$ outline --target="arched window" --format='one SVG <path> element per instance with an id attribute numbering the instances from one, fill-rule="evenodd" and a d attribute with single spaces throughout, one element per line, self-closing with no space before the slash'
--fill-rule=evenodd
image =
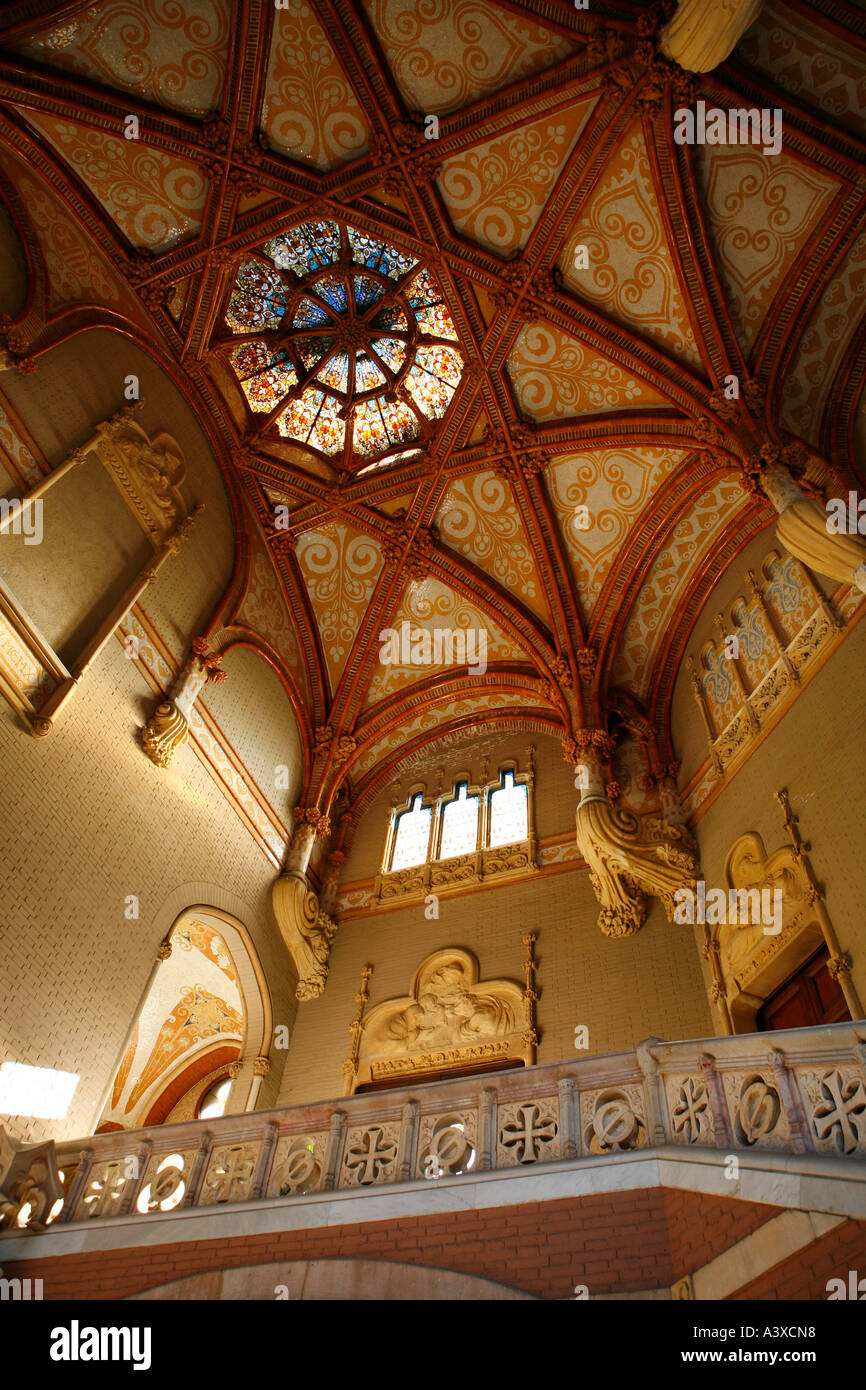
<path id="1" fill-rule="evenodd" d="M 445 859 L 474 852 L 477 848 L 479 800 L 478 796 L 468 796 L 468 783 L 462 782 L 455 789 L 455 798 L 445 804 L 442 814 L 442 825 L 439 858 Z"/>
<path id="2" fill-rule="evenodd" d="M 515 783 L 514 771 L 507 770 L 501 774 L 501 786 L 490 795 L 490 814 L 489 849 L 522 841 L 528 837 L 528 794 L 526 783 Z"/>
<path id="3" fill-rule="evenodd" d="M 208 1087 L 204 1093 L 197 1108 L 197 1118 L 205 1119 L 218 1117 L 224 1115 L 232 1080 L 229 1076 L 220 1077 Z"/>
<path id="4" fill-rule="evenodd" d="M 423 798 L 420 792 L 412 798 L 410 808 L 397 816 L 394 844 L 390 867 L 392 871 L 421 865 L 427 861 L 432 813 L 431 807 L 423 807 Z"/>

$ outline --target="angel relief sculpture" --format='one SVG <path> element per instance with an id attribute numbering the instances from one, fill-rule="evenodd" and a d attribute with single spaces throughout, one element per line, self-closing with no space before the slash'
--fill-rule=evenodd
<path id="1" fill-rule="evenodd" d="M 427 980 L 423 995 L 392 1019 L 388 1029 L 387 1039 L 397 1042 L 400 1050 L 426 1049 L 462 1041 L 473 1041 L 480 1037 L 510 1032 L 517 1026 L 512 1006 L 502 998 L 468 988 L 470 981 L 464 962 L 454 959 L 433 972 Z"/>
<path id="2" fill-rule="evenodd" d="M 479 964 L 472 954 L 456 947 L 435 952 L 421 963 L 414 976 L 410 995 L 386 1001 L 371 1009 L 361 1028 L 357 1084 L 382 1076 L 467 1063 L 478 1060 L 518 1058 L 532 1065 L 531 1025 L 525 993 L 516 982 L 504 979 L 479 981 Z"/>

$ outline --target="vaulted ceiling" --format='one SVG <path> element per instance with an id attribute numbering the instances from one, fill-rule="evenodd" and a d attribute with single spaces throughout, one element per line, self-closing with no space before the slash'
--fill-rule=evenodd
<path id="1" fill-rule="evenodd" d="M 866 12 L 844 0 L 770 2 L 723 67 L 697 78 L 661 58 L 656 44 L 665 9 L 620 0 L 592 13 L 562 0 L 289 0 L 285 8 L 243 0 L 109 0 L 59 4 L 7 5 L 0 57 L 1 185 L 28 256 L 29 298 L 7 345 L 24 365 L 84 328 L 105 324 L 148 348 L 185 392 L 208 432 L 234 507 L 240 563 L 210 635 L 214 647 L 254 644 L 283 676 L 308 750 L 305 797 L 325 809 L 343 781 L 356 804 L 373 793 L 403 754 L 450 729 L 509 722 L 562 733 L 603 724 L 613 702 L 637 713 L 668 758 L 670 694 L 692 623 L 719 573 L 772 515 L 744 484 L 740 463 L 767 438 L 795 437 L 855 480 L 854 432 L 866 354 L 866 151 L 860 114 L 866 104 Z M 364 473 L 357 457 L 294 441 L 249 406 L 226 357 L 226 312 L 241 264 L 265 263 L 267 242 L 307 221 L 345 225 L 391 245 L 432 276 L 456 332 L 461 372 L 446 409 L 420 430 L 415 451 L 392 449 Z M 700 96 L 711 104 L 779 108 L 785 113 L 783 152 L 771 157 L 755 146 L 675 145 L 672 112 Z M 416 627 L 483 627 L 488 640 L 487 672 L 379 664 L 380 634 L 407 619 Z M 729 373 L 744 389 L 733 408 L 719 398 Z"/>

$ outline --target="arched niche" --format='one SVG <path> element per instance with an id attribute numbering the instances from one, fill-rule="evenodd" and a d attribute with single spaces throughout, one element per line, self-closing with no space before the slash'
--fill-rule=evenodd
<path id="1" fill-rule="evenodd" d="M 272 1008 L 266 980 L 249 932 L 236 918 L 208 904 L 187 907 L 175 920 L 160 952 L 160 960 L 139 1007 L 111 1085 L 99 1128 L 137 1128 L 174 1119 L 185 1096 L 203 1091 L 203 1083 L 223 1072 L 233 1079 L 227 1107 L 228 1112 L 253 1108 L 268 1056 L 272 1031 Z"/>
<path id="2" fill-rule="evenodd" d="M 36 372 L 23 376 L 13 371 L 0 374 L 0 396 L 7 400 L 31 437 L 48 473 L 61 464 L 67 455 L 90 437 L 97 423 L 109 418 L 138 395 L 141 404 L 134 418 L 151 439 L 165 432 L 175 440 L 187 465 L 183 491 L 190 504 L 201 504 L 204 508 L 182 549 L 149 590 L 143 605 L 151 622 L 178 659 L 185 658 L 190 638 L 202 630 L 220 599 L 232 573 L 235 541 L 231 505 L 211 440 L 184 395 L 162 363 L 126 335 L 107 328 L 91 328 L 43 353 Z M 99 537 L 113 534 L 111 516 L 104 526 L 96 512 L 95 484 L 112 503 L 114 489 L 103 489 L 94 458 L 87 459 L 81 472 L 74 470 L 45 496 L 45 526 L 62 527 L 78 537 L 87 566 L 100 570 Z M 43 547 L 32 547 L 23 557 L 33 564 Z M 83 560 L 81 584 L 89 582 Z M 106 572 L 117 574 L 117 564 Z"/>
<path id="3" fill-rule="evenodd" d="M 786 845 L 768 856 L 761 836 L 751 830 L 737 839 L 728 852 L 723 875 L 727 892 L 780 894 L 781 931 L 767 930 L 777 924 L 763 920 L 756 898 L 750 897 L 749 925 L 716 925 L 711 928 L 712 946 L 717 959 L 733 1034 L 757 1031 L 757 1016 L 764 1003 L 825 944 L 825 931 L 821 921 L 820 908 L 807 873 L 793 845 Z M 762 906 L 771 908 L 775 899 L 767 896 Z"/>

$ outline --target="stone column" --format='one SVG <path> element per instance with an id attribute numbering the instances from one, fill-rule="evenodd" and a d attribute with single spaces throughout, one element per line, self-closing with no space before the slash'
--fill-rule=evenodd
<path id="1" fill-rule="evenodd" d="M 762 0 L 716 0 L 708 5 L 706 0 L 679 0 L 676 13 L 662 31 L 660 38 L 661 51 L 687 71 L 698 73 L 709 72 L 727 59 L 744 33 L 757 17 L 761 9 Z"/>
<path id="2" fill-rule="evenodd" d="M 859 536 L 832 533 L 827 528 L 827 512 L 804 493 L 780 462 L 771 462 L 762 469 L 761 480 L 764 491 L 779 515 L 776 531 L 779 540 L 786 550 L 806 566 L 839 582 L 853 585 L 866 593 L 866 542 Z"/>

